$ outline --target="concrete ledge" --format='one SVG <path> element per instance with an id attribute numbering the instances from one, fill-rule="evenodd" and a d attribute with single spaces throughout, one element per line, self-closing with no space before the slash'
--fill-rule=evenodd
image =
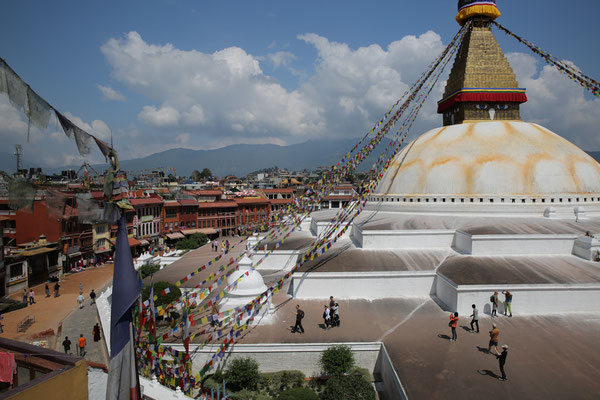
<path id="1" fill-rule="evenodd" d="M 295 298 L 306 299 L 312 299 L 327 298 L 331 295 L 339 299 L 372 299 L 418 297 L 425 297 L 431 295 L 436 275 L 434 270 L 429 271 L 404 271 L 382 272 L 321 272 L 293 273 L 290 290 Z"/>

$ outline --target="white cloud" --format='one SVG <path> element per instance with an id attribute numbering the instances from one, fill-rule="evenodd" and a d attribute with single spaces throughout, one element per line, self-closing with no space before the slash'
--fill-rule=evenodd
<path id="1" fill-rule="evenodd" d="M 598 117 L 600 113 L 600 99 L 591 96 L 580 86 L 561 73 L 554 67 L 546 64 L 540 59 L 528 54 L 518 53 L 511 53 L 506 55 L 515 72 L 520 86 L 526 88 L 528 101 L 521 105 L 521 115 L 522 119 L 540 124 L 571 141 L 584 150 L 600 150 L 600 135 L 598 135 Z"/>
<path id="2" fill-rule="evenodd" d="M 150 125 L 152 125 L 158 128 L 162 128 L 176 126 L 179 124 L 180 113 L 174 108 L 170 106 L 165 106 L 158 109 L 153 106 L 144 106 L 141 112 L 139 113 L 138 118 L 142 121 Z"/>
<path id="3" fill-rule="evenodd" d="M 268 54 L 268 58 L 273 65 L 273 66 L 277 68 L 281 66 L 287 67 L 297 58 L 293 53 L 285 51 L 279 51 L 279 52 Z"/>
<path id="4" fill-rule="evenodd" d="M 97 85 L 98 89 L 100 90 L 103 95 L 103 98 L 107 100 L 116 101 L 120 101 L 122 102 L 126 100 L 125 96 L 114 89 L 110 87 L 101 85 Z"/>

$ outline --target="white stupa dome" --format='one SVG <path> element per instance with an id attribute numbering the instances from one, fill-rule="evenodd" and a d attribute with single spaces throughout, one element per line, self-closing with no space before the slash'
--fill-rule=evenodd
<path id="1" fill-rule="evenodd" d="M 537 197 L 563 195 L 578 195 L 587 196 L 600 195 L 600 165 L 590 156 L 573 144 L 547 129 L 536 124 L 517 121 L 490 121 L 486 122 L 466 123 L 434 129 L 424 134 L 408 145 L 395 158 L 380 183 L 374 196 L 380 201 L 393 196 L 461 196 L 467 197 L 488 196 L 518 196 Z"/>

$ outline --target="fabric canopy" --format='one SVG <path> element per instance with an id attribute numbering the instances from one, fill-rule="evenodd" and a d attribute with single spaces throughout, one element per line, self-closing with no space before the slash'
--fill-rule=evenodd
<path id="1" fill-rule="evenodd" d="M 182 233 L 176 232 L 174 233 L 169 234 L 165 235 L 170 239 L 173 240 L 185 238 L 185 237 Z"/>
<path id="2" fill-rule="evenodd" d="M 442 113 L 457 103 L 464 102 L 480 102 L 511 103 L 523 103 L 527 101 L 527 97 L 524 89 L 462 89 L 450 96 L 438 102 L 438 113 Z"/>

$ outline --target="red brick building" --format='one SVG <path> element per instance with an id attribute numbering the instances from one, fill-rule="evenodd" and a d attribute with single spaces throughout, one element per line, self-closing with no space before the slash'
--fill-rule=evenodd
<path id="1" fill-rule="evenodd" d="M 267 198 L 260 196 L 254 197 L 240 197 L 234 199 L 238 206 L 238 225 L 245 226 L 249 225 L 252 226 L 267 222 L 270 211 L 270 203 Z"/>
<path id="2" fill-rule="evenodd" d="M 212 202 L 204 202 L 198 203 L 198 219 L 197 227 L 209 235 L 213 232 L 207 229 L 213 229 L 215 233 L 219 233 L 222 235 L 227 235 L 235 233 L 237 226 L 238 204 L 233 201 L 216 201 Z"/>

